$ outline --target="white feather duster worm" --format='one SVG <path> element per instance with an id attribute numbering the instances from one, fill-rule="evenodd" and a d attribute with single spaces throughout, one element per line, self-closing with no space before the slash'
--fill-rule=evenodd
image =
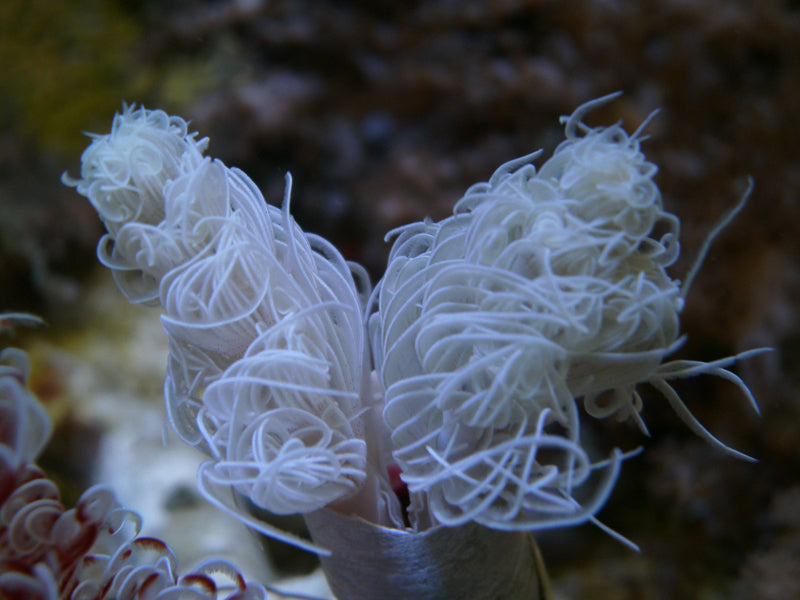
<path id="1" fill-rule="evenodd" d="M 456 525 L 472 521 L 497 529 L 530 530 L 592 520 L 614 484 L 621 456 L 618 452 L 599 462 L 588 455 L 580 440 L 578 399 L 594 417 L 634 418 L 644 430 L 636 386 L 647 381 L 662 391 L 695 430 L 722 446 L 692 418 L 666 380 L 699 372 L 710 372 L 732 379 L 750 396 L 743 384 L 719 364 L 660 363 L 679 343 L 679 313 L 683 304 L 681 286 L 664 271 L 678 256 L 678 219 L 663 210 L 659 191 L 653 180 L 656 169 L 639 150 L 639 131 L 629 136 L 619 125 L 593 129 L 580 122 L 584 114 L 613 95 L 582 105 L 566 120 L 566 139 L 537 172 L 531 162 L 539 153 L 516 159 L 499 168 L 489 181 L 470 188 L 447 220 L 412 224 L 397 230 L 386 273 L 373 295 L 378 310 L 370 318 L 373 353 L 386 398 L 384 417 L 392 432 L 394 455 L 412 494 L 411 517 L 418 527 L 437 524 Z M 664 233 L 655 238 L 654 226 Z M 599 469 L 605 476 L 591 477 Z"/>
<path id="2" fill-rule="evenodd" d="M 290 178 L 282 210 L 268 205 L 252 181 L 242 172 L 202 156 L 208 140 L 196 141 L 182 118 L 128 106 L 115 119 L 110 135 L 95 136 L 82 157 L 81 179 L 63 178 L 91 200 L 109 230 L 97 247 L 101 261 L 111 269 L 121 290 L 134 302 L 162 305 L 162 323 L 171 345 L 165 389 L 170 423 L 183 440 L 205 451 L 212 459 L 199 470 L 199 487 L 210 500 L 268 534 L 310 549 L 319 549 L 253 518 L 231 498 L 232 489 L 262 508 L 277 513 L 305 513 L 354 497 L 362 487 L 368 473 L 364 418 L 364 357 L 367 353 L 362 315 L 365 291 L 356 288 L 367 284 L 363 271 L 347 263 L 331 245 L 317 236 L 304 234 L 289 215 Z"/>
<path id="3" fill-rule="evenodd" d="M 289 215 L 290 178 L 282 209 L 267 205 L 254 183 L 242 172 L 203 156 L 208 141 L 190 133 L 183 119 L 127 106 L 106 136 L 96 136 L 83 156 L 81 179 L 63 179 L 90 199 L 108 228 L 97 253 L 130 301 L 159 305 L 171 347 L 165 387 L 169 420 L 179 436 L 211 457 L 198 474 L 199 489 L 211 501 L 267 535 L 325 554 L 325 550 L 255 519 L 236 497 L 277 514 L 304 513 L 313 538 L 335 552 L 322 561 L 334 590 L 343 597 L 440 598 L 475 592 L 481 598 L 528 596 L 549 599 L 546 577 L 530 531 L 593 520 L 615 483 L 623 453 L 594 457 L 583 443 L 580 427 L 583 415 L 632 420 L 645 432 L 637 386 L 647 382 L 660 391 L 694 432 L 734 455 L 692 416 L 669 381 L 705 372 L 730 380 L 756 405 L 745 385 L 725 367 L 756 350 L 710 363 L 663 360 L 680 345 L 679 317 L 683 301 L 711 240 L 742 206 L 748 194 L 712 232 L 683 285 L 665 272 L 678 256 L 678 219 L 663 210 L 654 167 L 640 151 L 640 130 L 630 135 L 618 125 L 594 129 L 581 122 L 584 114 L 613 95 L 584 104 L 565 120 L 566 139 L 537 172 L 533 154 L 502 165 L 488 181 L 470 188 L 447 220 L 412 224 L 397 230 L 386 274 L 371 296 L 364 270 L 348 263 L 326 240 L 303 232 Z M 398 466 L 411 494 L 408 527 L 385 472 Z M 370 374 L 372 361 L 383 395 L 383 423 L 377 422 Z M 514 547 L 515 560 L 505 561 L 504 549 Z"/>

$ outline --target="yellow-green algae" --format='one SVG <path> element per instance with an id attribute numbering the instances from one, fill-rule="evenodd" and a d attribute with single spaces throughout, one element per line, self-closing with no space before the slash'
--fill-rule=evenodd
<path id="1" fill-rule="evenodd" d="M 41 147 L 72 154 L 85 145 L 85 139 L 80 133 L 81 129 L 90 129 L 119 107 L 121 99 L 133 96 L 139 83 L 135 74 L 135 46 L 140 34 L 140 26 L 133 14 L 126 13 L 117 3 L 106 0 L 1 0 L 0 7 L 0 123 L 5 131 L 17 132 Z"/>

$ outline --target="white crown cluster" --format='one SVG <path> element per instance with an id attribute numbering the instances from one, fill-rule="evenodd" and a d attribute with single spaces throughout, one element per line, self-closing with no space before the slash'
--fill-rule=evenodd
<path id="1" fill-rule="evenodd" d="M 746 385 L 724 368 L 737 356 L 710 364 L 662 360 L 679 345 L 679 315 L 686 291 L 664 271 L 678 257 L 678 218 L 664 211 L 651 164 L 641 152 L 639 131 L 630 136 L 618 125 L 593 129 L 581 122 L 585 113 L 610 96 L 582 105 L 565 121 L 566 139 L 537 172 L 534 153 L 501 166 L 488 182 L 471 186 L 448 219 L 411 224 L 397 231 L 385 276 L 370 296 L 364 270 L 346 262 L 329 242 L 300 230 L 289 214 L 289 185 L 282 209 L 268 205 L 246 174 L 203 156 L 208 142 L 189 133 L 185 120 L 131 106 L 115 117 L 111 133 L 94 139 L 83 155 L 81 179 L 65 180 L 90 199 L 109 230 L 98 246 L 99 256 L 130 301 L 160 305 L 171 349 L 165 389 L 170 422 L 180 436 L 212 457 L 200 471 L 200 488 L 208 498 L 268 533 L 300 545 L 297 539 L 259 524 L 225 495 L 231 488 L 273 513 L 306 513 L 367 492 L 388 506 L 386 464 L 396 460 L 411 493 L 410 518 L 416 529 L 475 521 L 499 529 L 534 529 L 591 520 L 613 487 L 622 454 L 596 459 L 585 448 L 580 437 L 581 405 L 590 416 L 635 420 L 645 432 L 636 385 L 648 382 L 661 391 L 694 431 L 727 450 L 693 418 L 667 380 L 708 372 L 732 380 L 754 404 Z M 381 390 L 370 390 L 370 354 Z M 387 509 L 389 524 L 403 526 L 396 510 Z M 383 423 L 374 424 L 370 413 L 383 407 Z"/>

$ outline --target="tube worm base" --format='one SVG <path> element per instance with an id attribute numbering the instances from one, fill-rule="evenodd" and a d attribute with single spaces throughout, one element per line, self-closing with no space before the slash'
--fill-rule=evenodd
<path id="1" fill-rule="evenodd" d="M 331 589 L 338 600 L 440 600 L 444 598 L 451 600 L 550 600 L 552 596 L 541 556 L 531 533 L 498 531 L 472 523 L 457 527 L 440 526 L 418 533 L 378 526 L 355 516 L 345 516 L 327 508 L 305 515 L 305 520 L 315 543 L 330 550 L 332 555 L 319 557 Z"/>

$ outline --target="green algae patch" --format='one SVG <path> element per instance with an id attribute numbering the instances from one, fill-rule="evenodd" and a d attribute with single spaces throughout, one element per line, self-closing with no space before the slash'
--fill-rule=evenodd
<path id="1" fill-rule="evenodd" d="M 141 28 L 134 15 L 124 12 L 116 3 L 105 0 L 67 0 L 56 2 L 41 0 L 3 0 L 0 4 L 0 99 L 0 124 L 7 130 L 16 130 L 42 147 L 65 153 L 75 153 L 86 143 L 80 129 L 91 129 L 101 117 L 119 106 L 120 98 L 130 97 L 136 90 L 135 47 Z"/>

